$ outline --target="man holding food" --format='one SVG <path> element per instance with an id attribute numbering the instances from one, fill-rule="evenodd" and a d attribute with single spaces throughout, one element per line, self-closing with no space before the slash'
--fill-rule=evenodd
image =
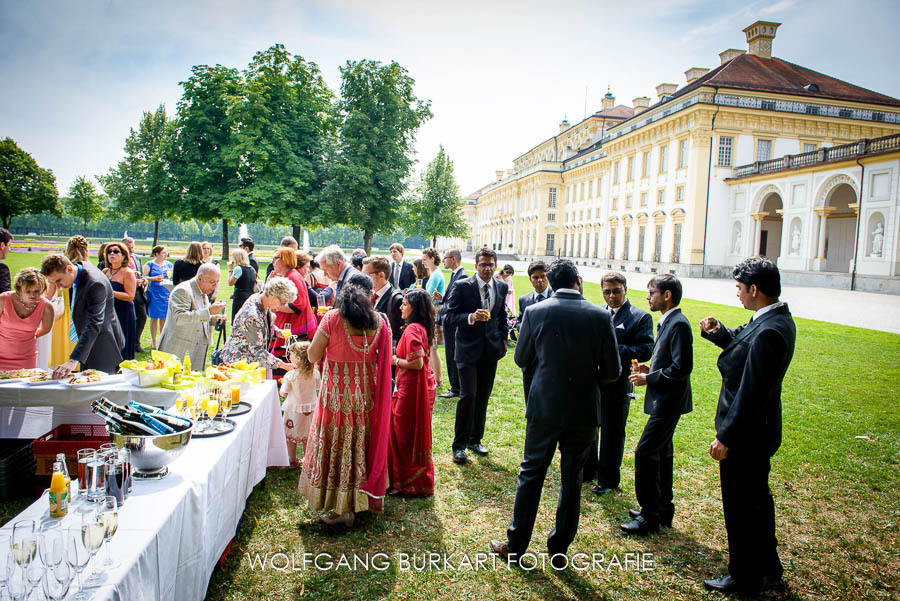
<path id="1" fill-rule="evenodd" d="M 205 364 L 208 347 L 211 341 L 210 321 L 224 319 L 225 302 L 221 301 L 209 304 L 209 295 L 217 290 L 220 277 L 220 269 L 215 263 L 202 263 L 194 278 L 181 283 L 172 290 L 169 301 L 165 325 L 160 339 L 159 350 L 183 358 L 186 354 L 190 355 L 191 364 L 197 369 L 202 369 Z"/>

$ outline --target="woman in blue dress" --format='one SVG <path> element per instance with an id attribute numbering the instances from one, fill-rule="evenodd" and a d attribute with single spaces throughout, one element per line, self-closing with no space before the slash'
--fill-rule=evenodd
<path id="1" fill-rule="evenodd" d="M 148 316 L 150 320 L 151 342 L 153 349 L 157 348 L 157 333 L 161 333 L 166 320 L 170 291 L 161 282 L 171 279 L 174 265 L 166 260 L 168 254 L 166 246 L 157 245 L 152 250 L 153 260 L 145 263 L 143 267 L 144 277 L 150 282 L 147 288 L 148 304 Z"/>
<path id="2" fill-rule="evenodd" d="M 105 253 L 101 258 L 105 266 L 103 272 L 109 279 L 114 292 L 114 308 L 125 338 L 125 345 L 122 349 L 122 357 L 126 360 L 134 359 L 136 344 L 136 315 L 133 301 L 137 287 L 137 278 L 135 273 L 130 267 L 130 254 L 124 243 L 112 242 L 105 245 Z"/>
<path id="3" fill-rule="evenodd" d="M 425 286 L 426 291 L 433 300 L 436 315 L 440 315 L 440 310 L 446 288 L 446 280 L 440 267 L 442 258 L 436 249 L 430 247 L 422 250 L 422 261 L 425 267 L 430 273 L 429 277 Z M 435 339 L 430 350 L 430 363 L 435 375 L 438 389 L 442 387 L 442 377 L 440 356 L 437 349 L 439 345 L 443 343 L 442 331 L 440 325 L 436 323 L 435 330 Z"/>

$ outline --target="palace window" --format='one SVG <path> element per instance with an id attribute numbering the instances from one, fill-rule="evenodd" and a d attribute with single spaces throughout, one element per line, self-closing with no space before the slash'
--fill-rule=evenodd
<path id="1" fill-rule="evenodd" d="M 684 201 L 684 195 L 685 193 L 684 186 L 678 186 L 676 189 L 676 202 L 680 202 Z"/>
<path id="2" fill-rule="evenodd" d="M 625 208 L 628 209 L 632 208 L 632 196 L 628 195 L 626 198 L 625 204 Z"/>
<path id="3" fill-rule="evenodd" d="M 625 226 L 624 239 L 623 254 L 622 256 L 623 260 L 629 260 L 629 251 L 631 227 L 627 225 Z"/>
<path id="4" fill-rule="evenodd" d="M 662 241 L 663 231 L 663 224 L 657 224 L 656 227 L 655 243 L 653 259 L 654 262 L 660 262 L 661 260 Z"/>
<path id="5" fill-rule="evenodd" d="M 804 143 L 803 146 L 803 151 L 804 153 L 808 152 L 812 152 L 817 150 L 816 145 L 812 143 Z"/>
<path id="6" fill-rule="evenodd" d="M 547 218 L 548 221 L 551 222 L 555 222 L 556 220 L 556 214 L 554 213 L 548 213 Z"/>
<path id="7" fill-rule="evenodd" d="M 664 189 L 660 189 L 659 191 L 658 189 L 657 200 L 657 205 L 663 205 L 665 202 L 665 191 Z"/>
<path id="8" fill-rule="evenodd" d="M 641 207 L 645 207 L 648 206 L 648 193 L 644 191 L 641 195 L 640 199 Z"/>
<path id="9" fill-rule="evenodd" d="M 683 223 L 676 223 L 674 227 L 673 245 L 672 262 L 676 263 L 680 263 L 680 251 L 682 230 Z"/>
<path id="10" fill-rule="evenodd" d="M 634 162 L 635 156 L 630 156 L 632 157 L 628 157 L 627 168 L 627 181 L 633 181 L 634 177 Z"/>
<path id="11" fill-rule="evenodd" d="M 613 197 L 611 203 L 611 210 L 614 211 L 618 210 L 618 197 Z"/>
<path id="12" fill-rule="evenodd" d="M 548 255 L 552 255 L 555 251 L 555 234 L 546 234 L 546 246 L 545 253 Z"/>
<path id="13" fill-rule="evenodd" d="M 732 155 L 733 139 L 732 137 L 720 136 L 719 139 L 718 166 L 731 167 L 732 165 Z"/>
<path id="14" fill-rule="evenodd" d="M 548 208 L 556 208 L 557 204 L 557 188 L 549 188 Z"/>
<path id="15" fill-rule="evenodd" d="M 664 145 L 660 147 L 659 173 L 667 173 L 668 151 L 668 145 Z"/>
<path id="16" fill-rule="evenodd" d="M 765 140 L 759 139 L 757 143 L 756 161 L 766 161 L 770 160 L 771 156 L 772 140 Z"/>
<path id="17" fill-rule="evenodd" d="M 638 256 L 638 261 L 644 261 L 644 250 L 646 234 L 646 225 L 640 225 L 639 228 Z"/>
<path id="18" fill-rule="evenodd" d="M 619 184 L 620 174 L 620 161 L 616 161 L 614 164 L 613 175 L 613 184 Z"/>
<path id="19" fill-rule="evenodd" d="M 642 177 L 649 177 L 650 152 L 646 150 L 643 154 L 642 165 Z"/>
<path id="20" fill-rule="evenodd" d="M 608 257 L 610 260 L 614 259 L 616 243 L 616 238 L 617 228 L 613 226 L 610 230 L 610 243 L 608 251 Z"/>
<path id="21" fill-rule="evenodd" d="M 687 168 L 687 139 L 682 139 L 679 144 L 679 168 Z"/>

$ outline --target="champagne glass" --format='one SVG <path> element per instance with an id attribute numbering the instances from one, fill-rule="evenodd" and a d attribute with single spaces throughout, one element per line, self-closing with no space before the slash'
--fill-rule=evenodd
<path id="1" fill-rule="evenodd" d="M 175 404 L 176 413 L 183 416 L 185 408 L 185 395 L 179 394 L 176 399 Z"/>
<path id="2" fill-rule="evenodd" d="M 28 585 L 24 570 L 22 567 L 11 566 L 11 570 L 7 584 L 7 590 L 10 596 L 13 601 L 20 601 L 24 600 L 28 592 Z"/>
<path id="3" fill-rule="evenodd" d="M 222 431 L 227 428 L 226 419 L 227 421 L 227 416 L 233 405 L 235 396 L 239 399 L 240 386 L 232 386 L 229 390 L 225 391 L 221 398 L 220 405 L 220 412 L 222 416 Z"/>
<path id="4" fill-rule="evenodd" d="M 35 519 L 17 521 L 13 526 L 13 531 L 11 543 L 11 550 L 13 558 L 18 565 L 24 569 L 32 562 L 36 554 L 37 549 L 36 526 Z"/>
<path id="5" fill-rule="evenodd" d="M 78 601 L 84 601 L 88 600 L 93 596 L 83 587 L 82 573 L 86 567 L 91 555 L 90 551 L 84 546 L 80 528 L 72 528 L 66 532 L 66 563 L 77 576 L 79 592 L 72 598 Z"/>
<path id="6" fill-rule="evenodd" d="M 290 341 L 291 333 L 291 328 L 289 327 L 284 327 L 282 330 L 282 334 L 284 339 L 284 344 L 286 350 L 288 346 Z"/>
<path id="7" fill-rule="evenodd" d="M 104 526 L 104 540 L 106 543 L 106 559 L 102 564 L 102 568 L 109 569 L 120 566 L 119 562 L 113 559 L 109 547 L 109 542 L 117 530 L 118 524 L 118 504 L 115 496 L 108 495 L 101 500 L 98 507 L 97 521 Z"/>
<path id="8" fill-rule="evenodd" d="M 210 422 L 210 429 L 215 430 L 221 430 L 224 428 L 217 427 L 214 420 L 218 412 L 218 408 L 219 406 L 217 397 L 211 397 L 207 403 L 207 407 L 206 412 L 209 418 Z"/>
<path id="9" fill-rule="evenodd" d="M 46 569 L 42 585 L 44 594 L 49 601 L 60 601 L 65 598 L 69 590 L 74 575 L 72 570 L 67 563 L 62 563 L 57 566 Z"/>
<path id="10" fill-rule="evenodd" d="M 0 563 L 0 599 L 3 598 L 2 592 L 4 591 L 9 580 L 11 571 L 15 564 L 12 559 L 11 555 L 7 555 Z M 10 535 L 0 535 L 0 549 L 6 548 L 10 548 Z"/>
<path id="11" fill-rule="evenodd" d="M 41 535 L 39 541 L 39 552 L 41 560 L 46 567 L 50 568 L 55 568 L 61 564 L 65 555 L 65 543 L 64 534 L 59 522 L 47 522 L 41 525 Z"/>
<path id="12" fill-rule="evenodd" d="M 98 507 L 94 506 L 81 514 L 81 536 L 83 545 L 89 553 L 92 560 L 104 542 L 105 534 L 105 526 L 98 521 Z M 104 577 L 97 569 L 96 561 L 93 565 L 91 572 L 86 581 L 89 586 L 97 586 L 103 582 Z"/>
<path id="13" fill-rule="evenodd" d="M 45 570 L 45 566 L 38 562 L 33 562 L 24 569 L 25 578 L 27 586 L 26 598 L 35 588 L 39 586 L 44 576 Z"/>

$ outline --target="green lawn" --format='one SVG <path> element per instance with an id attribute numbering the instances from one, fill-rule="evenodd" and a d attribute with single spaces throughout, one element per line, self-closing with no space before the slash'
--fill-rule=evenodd
<path id="1" fill-rule="evenodd" d="M 326 528 L 298 500 L 295 488 L 299 472 L 285 468 L 270 469 L 265 486 L 255 489 L 225 569 L 213 573 L 208 600 L 297 598 L 320 599 L 495 599 L 720 599 L 704 591 L 700 579 L 724 573 L 727 558 L 716 463 L 707 456 L 719 383 L 715 346 L 702 340 L 695 326 L 694 412 L 683 417 L 676 432 L 676 527 L 643 539 L 627 539 L 617 528 L 634 505 L 633 450 L 646 420 L 639 398 L 631 407 L 621 492 L 597 500 L 585 486 L 579 532 L 569 552 L 604 553 L 604 568 L 581 571 L 521 570 L 405 570 L 398 554 L 454 553 L 457 566 L 462 555 L 488 551 L 488 540 L 503 537 L 511 514 L 525 427 L 521 377 L 509 354 L 501 363 L 490 404 L 485 441 L 491 455 L 461 467 L 452 463 L 450 453 L 456 400 L 438 399 L 433 419 L 437 495 L 428 500 L 387 499 L 383 515 L 362 515 L 353 531 Z M 900 413 L 896 405 L 900 373 L 900 336 L 798 318 L 796 354 L 784 384 L 784 443 L 773 461 L 771 484 L 775 496 L 779 542 L 788 590 L 767 593 L 772 599 L 896 599 L 900 582 L 900 539 L 897 521 L 900 514 Z M 317 570 L 300 565 L 303 553 L 329 553 L 333 557 L 381 553 L 392 559 L 387 570 Z M 558 463 L 554 462 L 547 479 L 530 551 L 541 552 L 553 523 L 559 483 Z M 688 300 L 681 305 L 692 324 L 713 313 L 731 327 L 749 319 L 748 311 Z M 251 569 L 247 554 L 293 553 L 299 564 L 284 571 Z M 625 562 L 626 553 L 653 553 L 654 568 L 643 571 L 610 568 L 613 555 Z M 0 522 L 8 520 L 22 504 L 0 504 Z M 586 297 L 601 304 L 600 285 L 586 284 Z M 645 308 L 644 291 L 630 290 L 630 301 Z M 520 294 L 530 289 L 525 276 L 516 276 L 515 287 Z M 37 258 L 10 255 L 11 269 Z"/>

